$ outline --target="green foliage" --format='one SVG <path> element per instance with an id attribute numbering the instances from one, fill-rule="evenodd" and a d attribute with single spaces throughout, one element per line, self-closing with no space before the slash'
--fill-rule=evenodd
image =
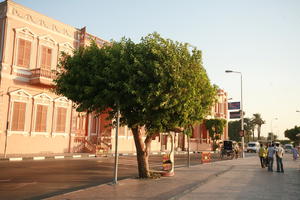
<path id="1" fill-rule="evenodd" d="M 224 119 L 207 119 L 209 120 L 205 120 L 205 125 L 208 131 L 210 136 L 213 141 L 213 150 L 215 150 L 217 148 L 216 141 L 217 140 L 221 139 L 221 135 L 223 134 L 223 131 L 225 127 L 227 121 Z"/>
<path id="2" fill-rule="evenodd" d="M 148 133 L 163 132 L 167 132 L 173 130 L 178 127 L 188 127 L 188 125 L 201 121 L 210 111 L 216 95 L 216 86 L 211 85 L 205 70 L 202 65 L 202 52 L 194 48 L 190 51 L 188 43 L 173 42 L 172 40 L 162 38 L 158 33 L 153 33 L 141 39 L 141 42 L 136 44 L 129 39 L 124 38 L 119 42 L 114 41 L 109 45 L 99 48 L 94 44 L 89 47 L 79 49 L 75 51 L 73 56 L 68 56 L 61 62 L 62 72 L 58 77 L 56 81 L 56 93 L 63 95 L 75 102 L 79 111 L 92 111 L 101 112 L 110 107 L 110 116 L 113 117 L 119 107 L 121 115 L 121 123 L 127 125 L 131 128 L 141 126 L 145 126 Z"/>
<path id="3" fill-rule="evenodd" d="M 236 121 L 229 121 L 228 124 L 228 135 L 230 140 L 239 141 L 237 142 L 241 141 L 241 137 L 240 137 L 239 133 L 241 129 L 241 122 L 238 120 L 234 120 Z"/>
<path id="4" fill-rule="evenodd" d="M 293 141 L 297 146 L 299 143 L 300 138 L 296 136 L 296 135 L 300 133 L 300 126 L 295 126 L 294 128 L 285 130 L 284 135 L 285 133 L 285 137 L 289 138 L 292 142 Z"/>
<path id="5" fill-rule="evenodd" d="M 260 114 L 258 113 L 254 114 L 253 113 L 252 124 L 253 122 L 254 126 L 257 126 L 258 138 L 259 141 L 260 139 L 261 127 L 264 123 L 265 125 L 265 121 L 262 119 Z"/>
<path id="6" fill-rule="evenodd" d="M 241 141 L 240 131 L 241 129 L 241 120 L 234 120 L 236 121 L 232 121 L 228 122 L 228 134 L 230 139 L 236 141 Z M 248 142 L 252 140 L 250 138 L 253 133 L 254 125 L 251 120 L 250 118 L 244 118 L 244 122 L 245 138 L 245 142 Z"/>

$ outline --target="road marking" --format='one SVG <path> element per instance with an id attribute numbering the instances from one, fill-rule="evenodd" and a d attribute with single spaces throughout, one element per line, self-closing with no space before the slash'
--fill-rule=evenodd
<path id="1" fill-rule="evenodd" d="M 87 157 L 95 157 L 95 155 L 93 154 L 91 154 Z"/>
<path id="2" fill-rule="evenodd" d="M 20 158 L 9 158 L 10 161 L 22 161 L 23 160 L 21 156 Z"/>
<path id="3" fill-rule="evenodd" d="M 54 156 L 55 159 L 63 159 L 65 157 L 63 156 Z"/>
<path id="4" fill-rule="evenodd" d="M 33 160 L 44 160 L 46 158 L 44 157 L 40 156 L 42 157 L 33 157 Z"/>
<path id="5" fill-rule="evenodd" d="M 81 158 L 81 155 L 73 155 L 73 158 Z"/>

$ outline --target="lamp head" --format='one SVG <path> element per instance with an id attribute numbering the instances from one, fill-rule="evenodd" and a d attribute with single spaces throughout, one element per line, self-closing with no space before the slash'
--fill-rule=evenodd
<path id="1" fill-rule="evenodd" d="M 225 73 L 232 73 L 234 71 L 230 70 L 226 70 Z"/>

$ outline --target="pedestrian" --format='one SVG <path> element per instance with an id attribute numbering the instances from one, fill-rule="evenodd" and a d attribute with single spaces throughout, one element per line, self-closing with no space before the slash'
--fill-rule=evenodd
<path id="1" fill-rule="evenodd" d="M 239 156 L 239 148 L 238 144 L 235 144 L 234 151 L 236 160 Z"/>
<path id="2" fill-rule="evenodd" d="M 269 144 L 268 151 L 268 171 L 273 172 L 273 164 L 275 151 L 273 142 L 272 144 Z"/>
<path id="3" fill-rule="evenodd" d="M 258 155 L 259 155 L 261 166 L 263 168 L 265 168 L 266 164 L 266 160 L 265 162 L 267 155 L 265 154 L 267 154 L 265 149 L 263 145 L 264 144 L 260 144 L 260 147 Z"/>
<path id="4" fill-rule="evenodd" d="M 298 156 L 299 158 L 299 153 L 296 148 L 294 144 L 294 147 L 292 148 L 293 160 L 297 160 Z"/>
<path id="5" fill-rule="evenodd" d="M 278 144 L 280 143 L 276 143 L 276 149 L 275 147 L 276 155 L 277 171 L 278 172 L 284 173 L 283 164 L 282 160 L 283 156 L 284 149 Z"/>

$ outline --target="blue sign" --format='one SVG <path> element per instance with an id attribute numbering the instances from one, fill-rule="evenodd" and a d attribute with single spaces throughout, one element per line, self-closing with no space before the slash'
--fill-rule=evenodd
<path id="1" fill-rule="evenodd" d="M 240 109 L 240 102 L 229 102 L 228 105 L 228 110 L 233 110 Z"/>
<path id="2" fill-rule="evenodd" d="M 232 112 L 228 113 L 230 114 L 230 119 L 235 119 L 240 118 L 240 111 L 234 111 L 236 112 Z"/>

